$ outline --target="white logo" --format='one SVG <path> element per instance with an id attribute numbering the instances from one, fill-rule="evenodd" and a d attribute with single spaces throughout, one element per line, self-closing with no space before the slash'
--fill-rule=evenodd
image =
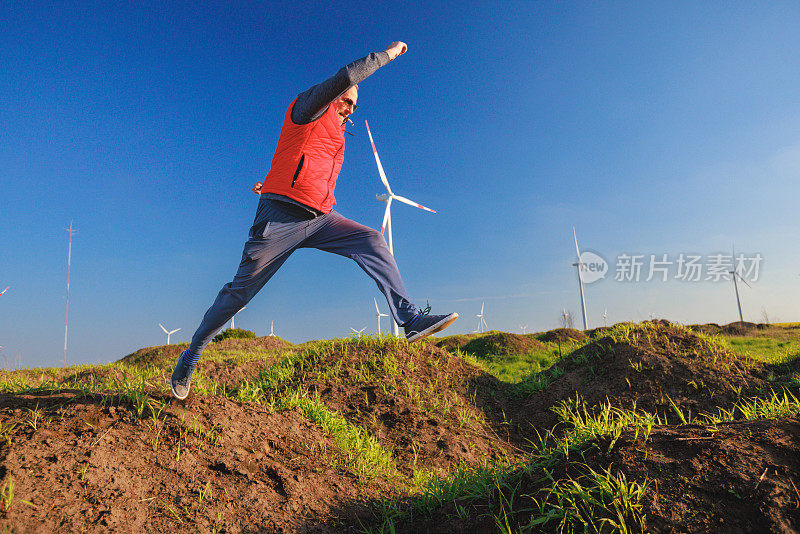
<path id="1" fill-rule="evenodd" d="M 583 282 L 589 284 L 597 281 L 603 279 L 608 271 L 608 264 L 602 257 L 592 252 L 585 251 L 581 253 L 581 278 Z"/>

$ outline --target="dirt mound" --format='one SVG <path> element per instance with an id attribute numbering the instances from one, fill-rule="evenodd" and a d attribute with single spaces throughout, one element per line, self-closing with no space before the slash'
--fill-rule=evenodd
<path id="1" fill-rule="evenodd" d="M 541 523 L 544 514 L 531 515 L 538 505 L 552 498 L 553 481 L 563 484 L 560 488 L 591 487 L 591 473 L 623 475 L 628 482 L 645 486 L 641 507 L 642 525 L 627 515 L 629 531 L 654 533 L 761 532 L 800 532 L 800 494 L 794 482 L 800 475 L 800 418 L 794 416 L 780 419 L 720 424 L 711 433 L 707 428 L 691 425 L 676 427 L 654 427 L 646 440 L 628 430 L 613 442 L 608 438 L 588 444 L 579 455 L 580 462 L 567 462 L 565 458 L 546 466 L 548 477 L 542 477 L 540 468 L 519 471 L 507 477 L 503 498 L 502 517 L 511 532 L 537 532 L 582 531 L 586 526 L 582 520 L 567 523 L 565 529 L 558 525 L 558 506 L 551 510 L 556 518 Z M 478 499 L 467 497 L 451 501 L 426 516 L 419 514 L 406 524 L 396 525 L 397 533 L 497 532 L 495 518 L 485 516 L 485 510 L 499 510 L 501 506 L 485 497 Z M 584 490 L 596 500 L 585 502 L 591 520 L 600 525 L 602 516 L 618 522 L 613 506 L 593 508 L 603 495 Z M 580 493 L 572 493 L 572 497 L 581 502 Z M 599 531 L 611 532 L 617 529 L 608 528 Z"/>
<path id="2" fill-rule="evenodd" d="M 800 418 L 796 417 L 721 424 L 713 430 L 694 425 L 657 428 L 646 442 L 636 439 L 629 433 L 606 454 L 600 454 L 595 462 L 613 466 L 623 472 L 629 480 L 652 480 L 645 504 L 647 532 L 674 532 L 677 525 L 685 532 L 751 532 L 755 530 L 766 532 L 800 532 L 800 496 L 794 480 L 800 480 Z M 596 450 L 608 450 L 607 445 Z"/>
<path id="3" fill-rule="evenodd" d="M 188 348 L 188 343 L 182 343 L 180 344 L 168 345 L 148 347 L 142 348 L 120 359 L 118 362 L 142 367 L 149 366 L 166 367 L 174 364 L 181 352 Z"/>
<path id="4" fill-rule="evenodd" d="M 432 340 L 434 345 L 439 348 L 452 352 L 458 349 L 459 350 L 465 345 L 480 335 L 481 334 L 462 334 L 458 335 L 455 335 L 444 337 L 440 339 L 434 338 Z"/>
<path id="5" fill-rule="evenodd" d="M 265 336 L 252 339 L 237 339 L 231 338 L 209 345 L 209 349 L 217 350 L 237 350 L 250 349 L 279 350 L 294 347 L 294 344 L 276 336 Z"/>
<path id="6" fill-rule="evenodd" d="M 539 340 L 545 342 L 561 342 L 561 343 L 569 341 L 583 341 L 587 336 L 582 332 L 578 330 L 570 328 L 560 328 L 548 331 L 538 336 Z"/>
<path id="7" fill-rule="evenodd" d="M 347 472 L 331 466 L 344 464 L 335 443 L 296 409 L 267 413 L 259 407 L 218 397 L 195 398 L 190 407 L 154 403 L 154 412 L 146 409 L 141 418 L 125 399 L 109 397 L 80 397 L 68 392 L 0 396 L 3 444 L 0 448 L 0 482 L 5 496 L 12 487 L 12 501 L 0 509 L 0 529 L 18 532 L 297 532 L 324 521 L 331 508 L 372 493 L 392 493 L 391 489 L 373 483 L 356 486 Z"/>
<path id="8" fill-rule="evenodd" d="M 718 407 L 729 408 L 741 395 L 754 394 L 765 385 L 761 365 L 745 361 L 722 346 L 700 337 L 683 327 L 655 322 L 645 322 L 638 325 L 619 325 L 607 335 L 575 351 L 536 378 L 546 386 L 527 400 L 519 410 L 515 418 L 523 427 L 531 425 L 540 430 L 550 429 L 557 421 L 550 409 L 561 401 L 580 395 L 589 406 L 598 406 L 609 401 L 615 406 L 629 409 L 633 407 L 661 415 L 666 413 L 669 420 L 677 420 L 676 408 L 687 414 L 716 413 Z"/>
<path id="9" fill-rule="evenodd" d="M 588 330 L 584 332 L 587 337 L 593 338 L 597 338 L 602 336 L 613 330 L 613 327 L 608 326 L 604 326 Z"/>
<path id="10" fill-rule="evenodd" d="M 444 474 L 460 462 L 473 464 L 503 456 L 510 446 L 496 435 L 497 427 L 482 410 L 473 404 L 472 378 L 487 376 L 483 371 L 460 358 L 428 344 L 409 345 L 398 340 L 353 340 L 298 354 L 292 377 L 275 388 L 278 394 L 286 390 L 305 390 L 318 395 L 326 406 L 338 412 L 349 421 L 364 428 L 377 439 L 385 449 L 392 451 L 400 471 L 409 475 L 415 468 L 423 467 Z"/>
<path id="11" fill-rule="evenodd" d="M 697 332 L 708 335 L 716 335 L 721 334 L 722 328 L 719 324 L 713 323 L 706 323 L 708 324 L 690 325 L 688 326 L 691 330 Z"/>
<path id="12" fill-rule="evenodd" d="M 490 333 L 478 336 L 472 339 L 461 347 L 461 351 L 472 355 L 479 358 L 491 358 L 494 356 L 515 356 L 525 354 L 532 351 L 545 349 L 542 343 L 532 336 L 501 332 L 490 332 Z"/>
<path id="13" fill-rule="evenodd" d="M 172 367 L 182 351 L 188 348 L 188 343 L 173 344 L 142 348 L 120 359 L 119 362 L 130 365 L 143 366 Z M 209 345 L 203 355 L 211 355 L 217 352 L 254 349 L 269 350 L 280 350 L 294 347 L 292 343 L 275 336 L 266 336 L 253 339 L 226 339 Z"/>
<path id="14" fill-rule="evenodd" d="M 758 329 L 758 325 L 749 322 L 737 321 L 721 327 L 721 331 L 720 333 L 728 335 L 744 336 L 750 334 Z"/>

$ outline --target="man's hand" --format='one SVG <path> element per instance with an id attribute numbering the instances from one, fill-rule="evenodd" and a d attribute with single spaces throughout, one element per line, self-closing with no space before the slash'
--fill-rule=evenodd
<path id="1" fill-rule="evenodd" d="M 397 56 L 401 55 L 407 51 L 407 44 L 400 41 L 391 43 L 387 49 L 386 48 L 386 53 L 389 55 L 390 61 L 395 59 Z"/>
<path id="2" fill-rule="evenodd" d="M 252 188 L 253 193 L 261 195 L 260 194 L 260 192 L 263 185 L 263 183 L 259 181 L 254 184 Z"/>

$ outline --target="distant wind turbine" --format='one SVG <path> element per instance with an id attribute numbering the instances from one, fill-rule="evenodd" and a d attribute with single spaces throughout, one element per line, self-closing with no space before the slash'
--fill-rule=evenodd
<path id="1" fill-rule="evenodd" d="M 527 334 L 526 333 L 527 325 L 523 325 L 521 324 L 519 325 L 523 335 Z"/>
<path id="2" fill-rule="evenodd" d="M 738 270 L 735 266 L 735 251 L 733 252 L 734 270 L 730 271 L 730 273 L 732 276 L 735 292 L 737 302 L 737 306 L 740 319 L 740 322 L 744 322 L 743 317 L 739 294 L 737 280 L 737 276 L 746 286 L 751 287 L 749 283 L 739 274 Z"/>
<path id="3" fill-rule="evenodd" d="M 581 260 L 581 256 L 578 244 L 575 229 L 573 226 L 573 232 L 577 256 L 577 263 L 573 263 L 572 265 L 577 267 L 578 271 L 580 294 L 583 318 L 583 329 L 586 330 L 587 328 L 587 317 L 583 286 L 582 275 L 582 271 L 585 267 L 585 265 Z"/>
<path id="4" fill-rule="evenodd" d="M 375 146 L 373 138 L 367 121 L 365 121 L 366 126 L 381 180 L 387 191 L 386 194 L 376 195 L 377 200 L 386 202 L 386 206 L 381 228 L 381 234 L 383 235 L 385 230 L 388 230 L 387 237 L 387 243 L 391 254 L 393 255 L 393 245 L 390 207 L 393 199 L 403 203 L 434 213 L 436 211 L 419 204 L 407 198 L 394 194 L 390 187 Z M 393 319 L 393 329 L 395 337 L 399 335 L 399 326 Z"/>
<path id="5" fill-rule="evenodd" d="M 359 337 L 363 335 L 363 333 L 366 328 L 366 327 L 363 328 L 359 330 L 357 330 L 351 327 L 352 334 Z"/>
<path id="6" fill-rule="evenodd" d="M 270 326 L 270 332 L 269 337 L 275 337 L 274 330 L 274 321 L 271 321 Z"/>
<path id="7" fill-rule="evenodd" d="M 168 331 L 160 322 L 159 325 L 164 332 L 167 336 L 167 339 L 166 344 L 169 345 L 170 343 L 170 338 L 171 334 L 172 334 L 182 329 L 180 328 L 170 331 Z"/>
<path id="8" fill-rule="evenodd" d="M 0 291 L 0 296 L 4 294 L 4 293 L 11 287 L 10 286 L 6 287 L 1 293 Z"/>
<path id="9" fill-rule="evenodd" d="M 71 220 L 69 229 L 65 229 L 69 232 L 68 265 L 68 271 L 66 291 L 66 303 L 65 326 L 64 353 L 63 366 L 66 367 L 67 350 L 68 328 L 69 307 L 70 285 L 71 255 L 72 235 L 78 231 L 73 228 L 73 224 Z"/>
<path id="10" fill-rule="evenodd" d="M 381 313 L 377 304 L 377 300 L 374 298 L 375 307 L 376 309 L 377 323 L 378 329 L 377 331 L 379 336 L 382 335 L 381 330 L 381 317 L 388 317 L 388 314 L 385 314 Z"/>
<path id="11" fill-rule="evenodd" d="M 246 308 L 246 306 L 243 306 L 241 309 L 234 314 L 231 319 L 230 328 L 233 329 L 235 328 L 235 315 L 237 314 Z"/>
<path id="12" fill-rule="evenodd" d="M 602 315 L 604 323 L 604 326 L 608 326 L 607 321 L 607 309 L 605 309 L 603 315 Z"/>
<path id="13" fill-rule="evenodd" d="M 481 313 L 476 316 L 479 320 L 478 330 L 475 332 L 483 333 L 484 331 L 484 327 L 488 327 L 485 320 L 484 315 L 484 306 L 485 302 L 482 302 Z"/>

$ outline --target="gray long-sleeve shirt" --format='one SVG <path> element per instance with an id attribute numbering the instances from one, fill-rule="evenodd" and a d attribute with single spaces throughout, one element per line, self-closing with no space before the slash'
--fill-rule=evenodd
<path id="1" fill-rule="evenodd" d="M 390 61 L 388 53 L 379 51 L 352 62 L 339 70 L 335 75 L 299 94 L 292 112 L 292 121 L 296 124 L 307 124 L 321 117 L 330 104 L 350 87 L 361 82 Z"/>
<path id="2" fill-rule="evenodd" d="M 291 119 L 295 124 L 307 124 L 319 119 L 326 111 L 329 105 L 350 87 L 359 83 L 371 75 L 379 68 L 387 64 L 390 60 L 387 52 L 370 53 L 370 54 L 343 67 L 335 74 L 326 80 L 299 94 L 292 110 Z M 323 214 L 317 210 L 288 197 L 273 193 L 264 193 L 262 197 L 296 205 L 307 211 L 313 217 Z"/>

